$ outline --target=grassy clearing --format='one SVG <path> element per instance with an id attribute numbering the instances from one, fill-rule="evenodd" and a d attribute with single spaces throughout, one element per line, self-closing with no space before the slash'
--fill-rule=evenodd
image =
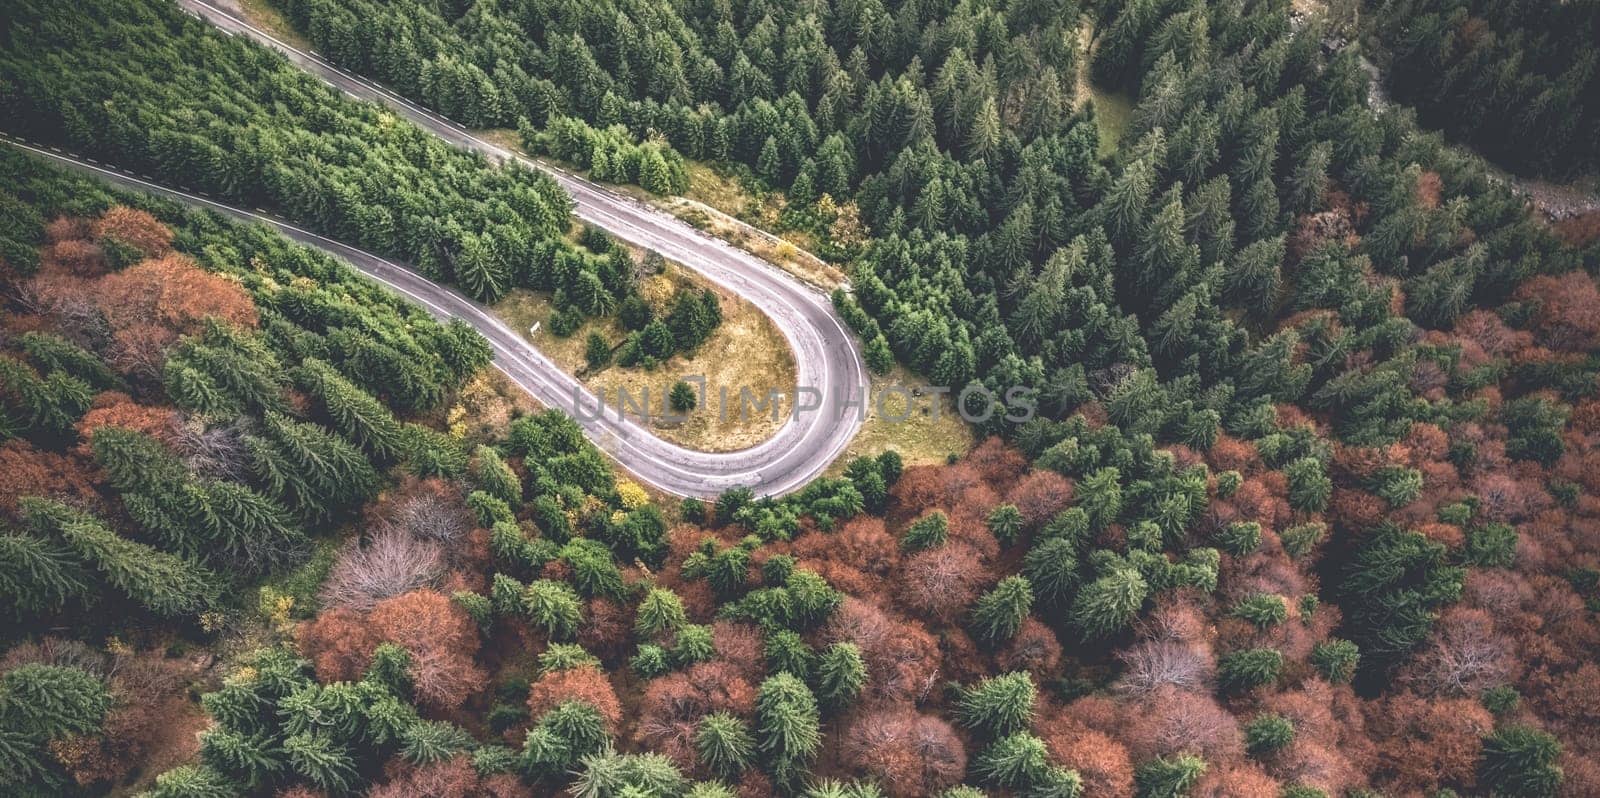
<path id="1" fill-rule="evenodd" d="M 912 399 L 910 417 L 900 420 L 907 412 L 907 402 L 901 393 L 883 393 L 890 386 L 916 386 L 926 382 L 897 365 L 889 375 L 872 378 L 872 389 L 866 421 L 854 439 L 827 471 L 832 476 L 840 475 L 850 460 L 860 456 L 873 456 L 890 449 L 899 452 L 907 465 L 944 463 L 950 455 L 961 455 L 968 451 L 975 441 L 971 429 L 956 413 L 954 402 L 948 397 L 921 396 Z M 939 407 L 936 419 L 933 408 L 936 399 Z M 880 409 L 877 399 L 883 397 Z"/>
<path id="2" fill-rule="evenodd" d="M 700 451 L 731 451 L 748 448 L 770 438 L 789 416 L 787 402 L 775 420 L 769 415 L 741 419 L 737 417 L 737 398 L 741 385 L 763 393 L 770 387 L 780 390 L 787 397 L 796 381 L 795 360 L 786 340 L 768 317 L 739 297 L 719 290 L 724 320 L 707 341 L 691 356 L 677 355 L 653 370 L 610 366 L 591 372 L 586 368 L 585 347 L 589 332 L 597 332 L 616 348 L 628 334 L 614 318 L 588 319 L 573 335 L 564 338 L 553 335 L 547 328 L 553 309 L 548 295 L 519 289 L 496 305 L 493 310 L 549 357 L 615 408 L 619 389 L 636 398 L 648 393 L 652 416 L 665 414 L 664 400 L 676 380 L 689 375 L 704 375 L 709 406 L 691 412 L 687 421 L 675 423 L 652 419 L 649 428 L 665 440 Z M 650 278 L 641 291 L 663 314 L 675 292 L 700 285 L 683 267 L 669 262 L 666 273 Z M 730 391 L 729 417 L 720 419 L 715 398 L 723 387 Z M 535 321 L 541 324 L 538 332 L 528 332 Z"/>
<path id="3" fill-rule="evenodd" d="M 1133 100 L 1126 93 L 1101 89 L 1093 85 L 1089 77 L 1089 66 L 1093 53 L 1091 44 L 1093 32 L 1091 23 L 1086 19 L 1080 28 L 1080 64 L 1075 83 L 1075 102 L 1080 105 L 1086 101 L 1093 101 L 1099 134 L 1100 156 L 1106 157 L 1114 153 L 1128 127 L 1133 111 Z"/>
<path id="4" fill-rule="evenodd" d="M 268 0 L 226 0 L 219 4 L 233 11 L 252 24 L 270 33 L 275 37 L 297 49 L 308 51 L 312 49 L 311 42 L 294 29 L 285 16 Z"/>

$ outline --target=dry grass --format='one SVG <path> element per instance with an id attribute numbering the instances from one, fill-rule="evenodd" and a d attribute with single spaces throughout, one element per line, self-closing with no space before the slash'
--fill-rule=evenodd
<path id="1" fill-rule="evenodd" d="M 548 295 L 518 289 L 493 309 L 545 354 L 615 408 L 619 389 L 638 399 L 648 393 L 652 416 L 665 415 L 665 398 L 677 379 L 698 374 L 706 378 L 708 405 L 691 412 L 686 422 L 670 423 L 655 417 L 649 425 L 654 433 L 671 442 L 700 451 L 732 451 L 751 447 L 771 437 L 787 418 L 790 408 L 786 403 L 775 421 L 770 415 L 741 419 L 737 417 L 738 393 L 741 385 L 764 393 L 770 386 L 788 395 L 796 381 L 795 360 L 787 342 L 772 321 L 752 305 L 737 296 L 718 290 L 725 320 L 692 356 L 677 355 L 653 370 L 612 365 L 590 373 L 584 357 L 588 333 L 596 331 L 615 347 L 624 342 L 627 333 L 614 318 L 589 319 L 569 338 L 554 336 L 547 327 L 553 309 Z M 663 312 L 674 292 L 701 285 L 683 267 L 669 262 L 666 273 L 649 279 L 641 291 Z M 725 386 L 730 393 L 730 410 L 724 420 L 717 411 L 715 398 Z M 541 329 L 530 334 L 529 328 L 538 321 Z"/>
<path id="2" fill-rule="evenodd" d="M 900 420 L 907 410 L 905 398 L 899 393 L 884 393 L 885 388 L 896 385 L 910 387 L 926 383 L 899 365 L 888 376 L 872 378 L 872 398 L 865 423 L 851 443 L 826 472 L 834 477 L 842 473 L 849 461 L 860 456 L 873 456 L 890 449 L 899 452 L 907 465 L 944 463 L 950 455 L 963 455 L 975 442 L 971 429 L 958 415 L 950 398 L 927 395 L 913 398 L 911 416 Z M 932 409 L 935 399 L 939 407 L 937 419 Z"/>

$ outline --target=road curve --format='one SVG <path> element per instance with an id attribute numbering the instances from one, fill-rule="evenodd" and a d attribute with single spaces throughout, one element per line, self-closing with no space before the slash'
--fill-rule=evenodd
<path id="1" fill-rule="evenodd" d="M 584 422 L 596 444 L 645 481 L 668 492 L 688 496 L 711 496 L 733 487 L 751 487 L 758 495 L 776 495 L 796 490 L 820 474 L 851 441 L 863 421 L 857 408 L 867 392 L 868 377 L 858 344 L 825 295 L 773 265 L 698 230 L 672 216 L 481 139 L 461 125 L 417 105 L 374 82 L 342 70 L 312 52 L 301 51 L 207 0 L 177 0 L 179 7 L 231 35 L 244 35 L 283 54 L 290 62 L 355 98 L 381 103 L 409 121 L 456 146 L 479 153 L 495 162 L 514 162 L 548 174 L 574 198 L 575 216 L 631 243 L 653 249 L 745 299 L 772 318 L 794 352 L 798 385 L 815 390 L 821 405 L 811 412 L 794 413 L 772 438 L 744 451 L 721 453 L 694 452 L 663 441 L 639 425 L 610 413 L 598 423 Z M 534 352 L 541 366 L 563 375 L 562 393 L 546 403 L 573 413 L 576 382 Z M 749 386 L 759 394 L 776 387 L 792 402 L 792 386 Z M 512 335 L 518 349 L 532 353 L 520 336 Z M 497 335 L 473 322 L 492 342 Z M 731 413 L 739 409 L 736 395 L 731 401 Z M 536 392 L 542 402 L 551 397 Z"/>
<path id="2" fill-rule="evenodd" d="M 732 487 L 750 487 L 761 495 L 777 495 L 800 488 L 827 467 L 859 427 L 858 414 L 850 412 L 840 424 L 824 413 L 794 414 L 775 437 L 759 446 L 737 452 L 709 453 L 687 450 L 661 440 L 612 408 L 597 414 L 595 395 L 480 304 L 452 288 L 434 283 L 410 268 L 328 238 L 266 214 L 229 206 L 197 194 L 160 185 L 145 176 L 140 176 L 0 132 L 0 141 L 67 167 L 125 187 L 160 196 L 243 220 L 268 225 L 292 240 L 329 252 L 366 276 L 413 301 L 441 320 L 462 319 L 486 338 L 494 352 L 494 366 L 543 404 L 572 412 L 575 403 L 587 412 L 574 414 L 591 441 L 640 480 L 675 495 L 710 498 Z M 815 328 L 801 328 L 795 338 L 820 337 Z M 865 382 L 854 382 L 858 394 Z"/>

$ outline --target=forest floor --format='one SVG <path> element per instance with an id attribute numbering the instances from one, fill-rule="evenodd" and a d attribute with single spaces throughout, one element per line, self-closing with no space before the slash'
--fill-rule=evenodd
<path id="1" fill-rule="evenodd" d="M 1514 191 L 1525 196 L 1538 211 L 1551 221 L 1559 221 L 1600 211 L 1600 176 L 1588 175 L 1562 182 L 1513 174 L 1491 164 L 1491 173 L 1512 187 Z"/>
<path id="2" fill-rule="evenodd" d="M 1093 26 L 1086 18 L 1080 27 L 1079 65 L 1074 85 L 1074 101 L 1080 105 L 1086 101 L 1093 101 L 1096 121 L 1099 132 L 1100 156 L 1107 157 L 1114 153 L 1118 147 L 1131 119 L 1134 105 L 1132 99 L 1126 93 L 1105 90 L 1094 86 L 1089 77 L 1089 69 L 1093 51 Z"/>
<path id="3" fill-rule="evenodd" d="M 724 319 L 706 342 L 690 355 L 678 354 L 652 370 L 612 365 L 590 372 L 585 359 L 587 336 L 595 331 L 617 348 L 628 334 L 616 318 L 589 318 L 569 337 L 557 337 L 548 328 L 553 309 L 549 295 L 518 288 L 492 309 L 542 352 L 615 408 L 620 389 L 636 399 L 648 393 L 651 416 L 665 415 L 665 399 L 674 383 L 685 376 L 705 376 L 708 406 L 690 412 L 687 422 L 669 423 L 654 417 L 646 426 L 664 440 L 698 451 L 734 451 L 748 448 L 769 439 L 789 416 L 797 367 L 788 343 L 771 319 L 739 296 L 718 289 Z M 703 284 L 685 268 L 669 261 L 665 273 L 645 278 L 640 290 L 661 316 L 670 305 L 668 301 L 677 291 L 700 288 Z M 776 420 L 769 415 L 738 419 L 738 395 L 742 386 L 761 396 L 770 389 L 781 391 L 786 399 Z M 730 395 L 728 418 L 720 418 L 715 397 L 724 386 Z M 529 332 L 536 321 L 540 330 Z"/>

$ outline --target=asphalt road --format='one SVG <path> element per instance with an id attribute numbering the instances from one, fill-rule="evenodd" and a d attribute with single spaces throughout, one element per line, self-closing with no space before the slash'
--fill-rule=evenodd
<path id="1" fill-rule="evenodd" d="M 289 61 L 355 98 L 381 103 L 401 116 L 458 147 L 480 153 L 495 162 L 513 161 L 551 175 L 574 199 L 576 216 L 630 243 L 655 250 L 747 300 L 772 318 L 787 340 L 796 360 L 798 385 L 815 390 L 821 405 L 814 411 L 793 414 L 771 439 L 743 451 L 712 454 L 671 445 L 613 411 L 594 421 L 576 413 L 594 441 L 639 478 L 663 490 L 684 496 L 712 496 L 732 487 L 751 487 L 758 495 L 776 495 L 796 490 L 820 474 L 849 443 L 861 426 L 861 414 L 852 408 L 862 402 L 869 382 L 859 346 L 825 295 L 771 264 L 700 231 L 674 217 L 575 176 L 531 160 L 475 136 L 463 126 L 415 104 L 376 83 L 343 70 L 314 53 L 299 50 L 208 0 L 178 0 L 179 6 L 229 34 L 247 36 L 283 54 Z M 575 395 L 586 399 L 583 408 L 595 407 L 592 397 L 582 395 L 582 386 L 532 349 L 523 339 L 474 306 L 473 313 L 460 314 L 488 337 L 506 358 L 519 351 L 521 362 L 508 359 L 502 368 L 543 402 L 573 412 Z M 404 292 L 416 299 L 444 303 L 447 291 L 413 275 Z M 759 394 L 776 387 L 792 402 L 792 386 L 749 386 Z"/>
<path id="2" fill-rule="evenodd" d="M 707 453 L 684 449 L 662 440 L 616 411 L 613 398 L 604 412 L 594 412 L 598 401 L 594 394 L 481 305 L 449 287 L 432 282 L 408 267 L 311 232 L 268 214 L 232 207 L 195 193 L 159 185 L 149 178 L 1 133 L 0 141 L 51 161 L 125 187 L 165 197 L 246 221 L 266 224 L 295 241 L 321 249 L 351 264 L 361 273 L 406 297 L 440 319 L 460 318 L 486 337 L 494 352 L 493 365 L 541 403 L 573 414 L 593 442 L 638 479 L 676 495 L 710 498 L 731 487 L 748 486 L 761 495 L 777 495 L 800 488 L 823 471 L 859 428 L 859 414 L 847 411 L 842 422 L 835 419 L 838 407 L 793 415 L 774 437 L 758 446 L 737 452 Z M 851 387 L 858 396 L 866 384 L 853 339 L 838 325 L 825 298 L 799 286 L 790 278 L 736 275 L 735 291 L 750 285 L 752 301 L 782 303 L 774 317 L 791 339 L 825 355 L 801 366 L 801 376 Z"/>

